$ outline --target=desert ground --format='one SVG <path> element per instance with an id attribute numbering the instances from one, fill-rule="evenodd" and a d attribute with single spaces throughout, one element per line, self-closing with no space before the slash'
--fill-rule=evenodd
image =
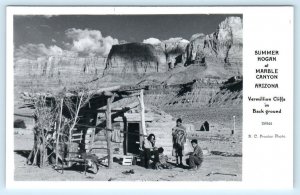
<path id="1" fill-rule="evenodd" d="M 198 139 L 199 145 L 205 152 L 204 161 L 200 169 L 196 171 L 189 171 L 187 167 L 176 167 L 174 157 L 170 157 L 169 163 L 174 167 L 171 169 L 155 170 L 150 170 L 138 165 L 124 166 L 117 162 L 113 162 L 113 168 L 109 169 L 103 165 L 96 174 L 89 171 L 85 173 L 83 167 L 79 167 L 62 171 L 56 170 L 50 165 L 43 168 L 26 164 L 26 159 L 33 145 L 33 135 L 31 129 L 14 129 L 14 159 L 15 171 L 14 177 L 16 181 L 107 181 L 242 181 L 242 120 L 242 111 L 239 106 L 235 108 L 226 108 L 222 109 L 218 108 L 218 113 L 215 108 L 195 109 L 168 110 L 167 112 L 176 117 L 181 116 L 184 122 L 192 122 L 197 130 L 202 121 L 210 118 L 210 132 L 204 132 L 196 131 L 188 135 L 189 140 L 193 138 Z M 232 116 L 235 115 L 237 120 L 235 133 L 231 136 L 232 122 Z M 125 171 L 133 170 L 135 174 L 124 174 Z"/>

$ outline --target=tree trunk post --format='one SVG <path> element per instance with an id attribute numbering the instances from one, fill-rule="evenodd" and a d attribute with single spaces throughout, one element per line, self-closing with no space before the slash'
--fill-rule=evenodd
<path id="1" fill-rule="evenodd" d="M 107 103 L 106 118 L 106 129 L 107 127 L 106 136 L 107 142 L 108 158 L 108 168 L 111 169 L 112 167 L 113 158 L 112 155 L 111 136 L 112 123 L 111 118 L 111 105 L 114 99 L 114 95 L 107 99 Z"/>
<path id="2" fill-rule="evenodd" d="M 61 123 L 62 117 L 63 103 L 63 99 L 62 97 L 60 104 L 60 112 L 59 119 L 59 123 L 57 127 L 57 133 L 56 146 L 56 150 L 55 148 L 56 154 L 55 165 L 57 169 L 58 164 L 59 148 L 59 143 L 60 133 Z"/>
<path id="3" fill-rule="evenodd" d="M 235 132 L 235 116 L 233 116 L 233 129 L 231 133 L 233 135 Z"/>
<path id="4" fill-rule="evenodd" d="M 146 128 L 145 117 L 145 113 L 144 98 L 143 89 L 141 89 L 139 99 L 140 107 L 141 111 L 140 109 L 141 117 L 141 130 L 140 134 L 142 134 L 143 136 L 140 135 L 140 146 L 142 149 L 142 145 L 144 140 L 144 136 L 147 135 Z"/>

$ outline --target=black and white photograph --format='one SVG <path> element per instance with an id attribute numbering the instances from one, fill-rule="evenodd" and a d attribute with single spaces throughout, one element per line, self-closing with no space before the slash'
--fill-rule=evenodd
<path id="1" fill-rule="evenodd" d="M 18 14 L 13 15 L 13 90 L 14 97 L 13 138 L 13 153 L 14 181 L 165 181 L 242 181 L 243 143 L 243 14 L 238 13 L 168 14 L 96 14 L 62 14 L 52 15 Z"/>

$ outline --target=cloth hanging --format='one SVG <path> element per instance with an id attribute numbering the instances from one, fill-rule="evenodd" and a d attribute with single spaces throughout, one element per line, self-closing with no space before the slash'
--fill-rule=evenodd
<path id="1" fill-rule="evenodd" d="M 112 136 L 111 140 L 112 142 L 121 143 L 122 142 L 121 138 L 121 134 L 120 129 L 114 129 L 112 133 Z"/>

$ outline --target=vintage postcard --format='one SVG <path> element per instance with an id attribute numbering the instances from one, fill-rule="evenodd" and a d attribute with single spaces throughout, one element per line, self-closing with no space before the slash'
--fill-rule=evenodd
<path id="1" fill-rule="evenodd" d="M 250 189 L 269 188 L 292 189 L 293 183 L 293 6 L 255 7 L 50 7 L 30 7 L 8 6 L 7 11 L 7 96 L 6 163 L 8 188 L 50 188 L 49 183 L 55 181 L 55 188 L 112 188 L 117 185 L 121 188 L 155 188 L 228 189 Z"/>

